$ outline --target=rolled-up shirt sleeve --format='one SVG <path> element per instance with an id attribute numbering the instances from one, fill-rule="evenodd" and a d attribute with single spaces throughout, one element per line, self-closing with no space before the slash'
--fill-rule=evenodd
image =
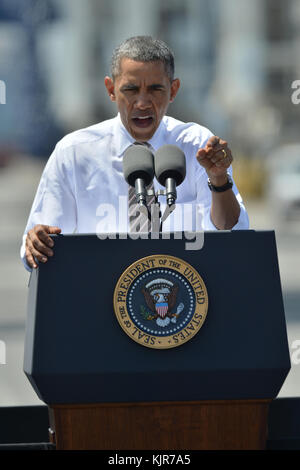
<path id="1" fill-rule="evenodd" d="M 27 264 L 25 254 L 25 242 L 28 231 L 38 224 L 42 224 L 59 227 L 63 233 L 73 233 L 76 228 L 76 203 L 74 191 L 73 176 L 73 161 L 72 148 L 62 149 L 59 142 L 51 155 L 43 171 L 40 181 L 32 206 L 25 230 L 23 235 L 20 255 L 24 265 L 27 270 L 31 272 L 31 268 Z"/>

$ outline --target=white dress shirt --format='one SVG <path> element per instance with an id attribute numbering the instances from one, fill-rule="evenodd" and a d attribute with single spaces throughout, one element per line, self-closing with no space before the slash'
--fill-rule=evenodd
<path id="1" fill-rule="evenodd" d="M 124 127 L 119 114 L 114 118 L 103 122 L 68 134 L 57 144 L 46 165 L 41 178 L 25 230 L 20 255 L 27 270 L 31 270 L 26 263 L 25 254 L 25 241 L 27 232 L 37 224 L 43 224 L 60 227 L 63 233 L 128 233 L 128 215 L 127 208 L 128 186 L 123 176 L 122 161 L 125 150 L 135 141 Z M 154 151 L 166 144 L 176 145 L 182 149 L 186 157 L 186 178 L 177 189 L 176 208 L 163 225 L 163 231 L 190 231 L 217 230 L 210 219 L 211 193 L 207 184 L 207 175 L 205 170 L 196 160 L 197 149 L 205 146 L 207 141 L 213 134 L 206 128 L 194 123 L 185 123 L 165 115 L 153 137 L 148 142 Z M 233 229 L 249 229 L 248 216 L 241 197 L 234 182 L 233 190 L 240 205 L 240 217 Z M 164 189 L 154 178 L 155 190 Z M 162 213 L 165 207 L 164 197 L 160 197 Z M 232 167 L 227 170 L 232 176 Z"/>

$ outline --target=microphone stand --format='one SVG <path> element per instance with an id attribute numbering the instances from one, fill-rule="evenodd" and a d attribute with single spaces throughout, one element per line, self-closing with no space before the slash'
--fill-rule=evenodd
<path id="1" fill-rule="evenodd" d="M 172 185 L 172 195 L 170 189 L 167 185 L 165 190 L 158 190 L 156 193 L 152 190 L 148 190 L 147 193 L 150 196 L 155 196 L 155 203 L 152 204 L 151 209 L 151 226 L 152 230 L 150 231 L 157 233 L 162 232 L 162 227 L 163 223 L 168 217 L 175 209 L 176 205 L 175 206 L 176 194 L 176 187 L 175 190 L 175 195 L 174 193 L 174 189 Z M 166 196 L 167 200 L 167 205 L 162 216 L 160 208 L 160 203 L 158 200 L 158 196 Z"/>

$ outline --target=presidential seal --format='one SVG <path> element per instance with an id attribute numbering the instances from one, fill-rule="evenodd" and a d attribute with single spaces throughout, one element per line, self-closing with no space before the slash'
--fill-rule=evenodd
<path id="1" fill-rule="evenodd" d="M 118 280 L 114 292 L 114 311 L 120 325 L 129 337 L 140 344 L 150 348 L 163 349 L 176 347 L 190 340 L 199 331 L 205 320 L 208 307 L 208 297 L 206 287 L 198 272 L 190 265 L 183 260 L 169 255 L 154 255 L 140 259 L 127 268 Z"/>

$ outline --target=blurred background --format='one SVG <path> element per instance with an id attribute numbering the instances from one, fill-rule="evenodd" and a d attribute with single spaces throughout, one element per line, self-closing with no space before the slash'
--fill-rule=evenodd
<path id="1" fill-rule="evenodd" d="M 0 364 L 0 406 L 12 406 L 41 404 L 23 373 L 23 352 L 26 317 L 27 288 L 29 277 L 19 258 L 21 238 L 42 170 L 57 141 L 67 133 L 114 116 L 116 111 L 106 95 L 102 79 L 109 73 L 110 58 L 113 48 L 126 38 L 138 34 L 150 34 L 165 40 L 175 52 L 176 74 L 182 81 L 182 88 L 168 113 L 179 119 L 198 122 L 228 141 L 234 155 L 234 176 L 249 212 L 251 228 L 259 230 L 275 229 L 292 364 L 292 369 L 279 396 L 299 396 L 300 372 L 300 141 L 299 129 L 300 105 L 296 86 L 300 76 L 300 4 L 297 0 L 172 0 L 29 0 L 0 0 L 0 339 L 6 346 L 5 364 Z"/>

